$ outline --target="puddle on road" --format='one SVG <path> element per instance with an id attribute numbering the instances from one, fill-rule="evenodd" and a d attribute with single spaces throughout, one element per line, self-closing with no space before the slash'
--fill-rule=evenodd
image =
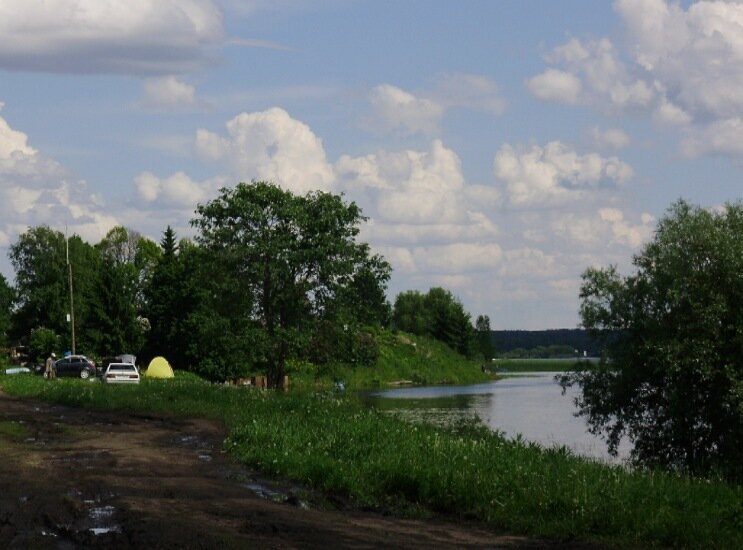
<path id="1" fill-rule="evenodd" d="M 89 509 L 89 518 L 93 525 L 94 526 L 88 528 L 94 535 L 99 536 L 110 533 L 121 533 L 121 527 L 113 522 L 116 514 L 116 508 L 109 505 L 105 505 L 103 506 L 95 506 Z M 86 501 L 86 505 L 89 502 L 93 503 L 96 501 Z"/>
<path id="2" fill-rule="evenodd" d="M 283 492 L 272 489 L 263 484 L 255 482 L 243 484 L 241 485 L 246 488 L 258 496 L 267 500 L 278 503 L 294 505 L 304 509 L 310 509 L 309 503 L 299 498 L 292 489 L 287 492 Z"/>

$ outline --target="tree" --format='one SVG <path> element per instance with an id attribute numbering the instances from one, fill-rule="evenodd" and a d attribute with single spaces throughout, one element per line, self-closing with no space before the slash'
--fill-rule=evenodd
<path id="1" fill-rule="evenodd" d="M 265 337 L 264 367 L 271 387 L 280 387 L 283 383 L 286 359 L 298 345 L 304 324 L 323 315 L 334 302 L 340 291 L 350 284 L 358 270 L 368 259 L 368 246 L 355 240 L 360 222 L 364 220 L 359 207 L 354 203 L 345 203 L 340 196 L 318 191 L 299 197 L 270 182 L 253 182 L 222 189 L 219 197 L 208 203 L 197 207 L 197 217 L 191 222 L 198 230 L 197 242 L 224 262 L 222 269 L 230 272 L 239 292 L 250 300 L 249 317 L 259 324 Z"/>
<path id="2" fill-rule="evenodd" d="M 161 253 L 160 249 L 157 244 L 141 235 L 138 231 L 121 226 L 115 226 L 106 235 L 96 246 L 106 262 L 127 273 L 127 277 L 133 281 L 134 299 L 137 312 L 142 313 L 145 308 L 145 289 L 149 284 Z"/>
<path id="3" fill-rule="evenodd" d="M 32 329 L 42 326 L 50 329 L 61 336 L 64 349 L 71 349 L 71 333 L 67 315 L 70 311 L 68 273 L 65 237 L 61 232 L 53 230 L 46 226 L 36 226 L 20 235 L 17 242 L 11 245 L 9 256 L 15 270 L 16 286 L 16 308 L 13 314 L 11 332 L 14 339 L 27 342 Z M 77 235 L 69 237 L 69 258 L 73 274 L 74 306 L 78 349 L 89 349 L 95 340 L 95 327 L 90 321 L 90 311 L 94 302 L 100 254 Z"/>
<path id="4" fill-rule="evenodd" d="M 633 260 L 637 273 L 622 278 L 615 267 L 587 270 L 583 275 L 580 312 L 583 326 L 605 340 L 605 358 L 598 366 L 563 376 L 563 386 L 577 384 L 582 391 L 576 402 L 593 432 L 605 434 L 612 453 L 623 435 L 635 443 L 631 458 L 639 464 L 700 473 L 718 471 L 731 478 L 743 479 L 743 203 L 728 204 L 721 211 L 708 211 L 681 201 L 674 204 L 658 224 L 654 237 Z"/>
<path id="5" fill-rule="evenodd" d="M 0 346 L 6 346 L 8 342 L 8 335 L 11 324 L 11 315 L 14 299 L 14 291 L 8 283 L 6 278 L 0 273 Z"/>
<path id="6" fill-rule="evenodd" d="M 95 335 L 93 349 L 101 356 L 127 352 L 128 353 L 138 354 L 144 343 L 145 335 L 137 314 L 136 301 L 137 290 L 136 281 L 127 265 L 120 265 L 104 260 L 99 268 L 96 291 L 96 299 L 90 313 L 91 325 L 89 332 Z"/>
<path id="7" fill-rule="evenodd" d="M 475 327 L 476 327 L 479 350 L 486 362 L 490 362 L 494 355 L 494 349 L 489 316 L 485 315 L 479 315 L 476 320 Z"/>
<path id="8" fill-rule="evenodd" d="M 393 327 L 398 330 L 418 335 L 426 335 L 428 323 L 424 295 L 418 291 L 411 290 L 398 294 L 395 300 L 392 317 L 393 323 Z"/>
<path id="9" fill-rule="evenodd" d="M 31 331 L 29 342 L 31 360 L 38 364 L 42 364 L 51 353 L 59 351 L 60 339 L 52 330 L 43 327 L 39 327 Z"/>
<path id="10" fill-rule="evenodd" d="M 409 291 L 399 294 L 395 301 L 393 312 L 393 324 L 397 329 L 419 335 L 425 335 L 445 343 L 451 348 L 464 355 L 470 356 L 473 351 L 474 330 L 472 326 L 470 314 L 465 311 L 461 303 L 450 291 L 439 287 L 429 289 L 425 295 L 417 291 Z"/>
<path id="11" fill-rule="evenodd" d="M 175 310 L 175 296 L 180 286 L 178 270 L 178 247 L 174 230 L 168 225 L 160 242 L 160 253 L 151 275 L 144 289 L 146 309 L 145 314 L 150 324 L 145 353 L 149 357 L 164 355 L 173 361 L 171 354 L 171 331 L 178 314 Z"/>

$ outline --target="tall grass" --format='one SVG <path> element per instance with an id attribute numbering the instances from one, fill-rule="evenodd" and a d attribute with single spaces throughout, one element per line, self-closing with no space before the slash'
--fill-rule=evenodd
<path id="1" fill-rule="evenodd" d="M 286 477 L 332 492 L 343 494 L 360 504 L 426 513 L 443 512 L 479 519 L 500 530 L 565 540 L 575 538 L 627 545 L 736 548 L 743 547 L 743 488 L 719 482 L 657 473 L 633 472 L 575 457 L 565 450 L 544 450 L 532 444 L 509 441 L 477 425 L 465 424 L 452 430 L 411 424 L 363 407 L 357 400 L 326 393 L 276 393 L 222 387 L 189 380 L 143 382 L 139 387 L 115 387 L 76 381 L 49 383 L 31 376 L 0 377 L 0 383 L 8 393 L 100 409 L 120 409 L 208 417 L 224 421 L 229 433 L 224 445 L 236 458 L 267 473 Z"/>

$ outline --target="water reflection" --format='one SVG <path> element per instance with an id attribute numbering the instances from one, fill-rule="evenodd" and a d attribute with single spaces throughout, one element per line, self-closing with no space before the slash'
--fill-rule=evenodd
<path id="1" fill-rule="evenodd" d="M 520 433 L 525 440 L 537 442 L 546 447 L 565 445 L 578 454 L 612 462 L 618 462 L 627 457 L 629 448 L 625 445 L 620 446 L 618 459 L 610 456 L 603 441 L 587 432 L 584 419 L 574 416 L 575 408 L 573 399 L 577 390 L 569 390 L 563 396 L 560 385 L 554 380 L 555 373 L 536 373 L 528 375 L 509 377 L 496 382 L 467 386 L 440 386 L 400 388 L 374 392 L 363 397 L 365 401 L 383 411 L 399 414 L 411 420 L 426 421 L 441 425 L 450 423 L 460 418 L 476 415 L 490 428 L 504 433 L 508 437 L 515 437 Z"/>

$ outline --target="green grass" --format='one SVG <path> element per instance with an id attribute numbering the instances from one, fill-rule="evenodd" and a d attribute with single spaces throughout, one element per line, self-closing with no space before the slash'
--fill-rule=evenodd
<path id="1" fill-rule="evenodd" d="M 337 365 L 317 367 L 308 364 L 292 365 L 289 371 L 292 385 L 306 389 L 331 388 L 335 380 L 344 380 L 348 389 L 370 389 L 405 383 L 430 385 L 443 384 L 472 384 L 494 379 L 492 373 L 482 373 L 481 362 L 468 359 L 457 353 L 438 341 L 405 333 L 395 333 L 388 331 L 380 331 L 376 336 L 381 351 L 375 366 Z"/>
<path id="2" fill-rule="evenodd" d="M 571 369 L 577 362 L 575 359 L 545 359 L 532 358 L 528 359 L 495 359 L 492 363 L 492 367 L 497 373 L 520 372 L 541 372 L 564 371 Z"/>
<path id="3" fill-rule="evenodd" d="M 21 441 L 27 438 L 29 434 L 28 429 L 23 425 L 14 421 L 0 421 L 0 439 L 5 438 L 16 442 Z"/>
<path id="4" fill-rule="evenodd" d="M 224 446 L 239 460 L 266 473 L 287 478 L 348 497 L 358 504 L 420 514 L 443 512 L 480 520 L 502 531 L 564 540 L 581 539 L 631 546 L 662 546 L 712 548 L 743 548 L 743 487 L 717 482 L 657 473 L 632 472 L 578 458 L 563 450 L 544 450 L 534 445 L 508 441 L 470 422 L 452 430 L 411 424 L 364 407 L 354 398 L 341 398 L 330 393 L 291 392 L 279 393 L 224 387 L 194 380 L 144 381 L 138 386 L 111 386 L 64 380 L 53 384 L 31 376 L 0 376 L 0 383 L 8 393 L 79 406 L 204 417 L 222 420 L 230 432 Z"/>

